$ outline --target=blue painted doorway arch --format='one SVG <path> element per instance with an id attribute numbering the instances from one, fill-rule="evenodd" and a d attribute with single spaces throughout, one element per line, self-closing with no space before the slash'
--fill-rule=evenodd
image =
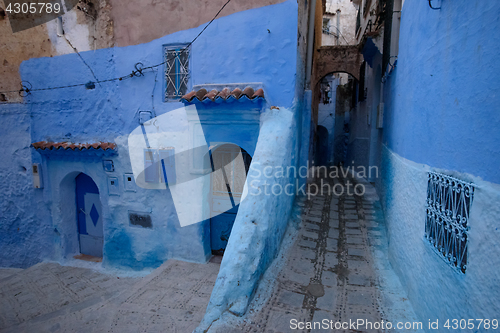
<path id="1" fill-rule="evenodd" d="M 76 198 L 77 216 L 80 253 L 97 257 L 103 257 L 103 230 L 102 207 L 99 196 L 99 191 L 97 186 L 91 177 L 81 172 L 75 179 L 76 183 Z"/>
<path id="2" fill-rule="evenodd" d="M 212 171 L 220 169 L 223 172 L 217 174 L 212 172 L 211 180 L 210 203 L 211 214 L 210 223 L 210 241 L 212 254 L 217 255 L 223 255 L 227 245 L 238 210 L 243 188 L 252 158 L 244 149 L 234 144 L 224 144 L 210 151 L 210 156 Z M 241 154 L 244 169 L 238 168 L 236 156 Z"/>

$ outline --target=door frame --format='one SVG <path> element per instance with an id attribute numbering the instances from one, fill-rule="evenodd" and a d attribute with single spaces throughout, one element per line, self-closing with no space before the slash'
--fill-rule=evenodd
<path id="1" fill-rule="evenodd" d="M 210 251 L 213 255 L 212 242 L 212 212 L 214 212 L 214 200 L 217 196 L 214 195 L 213 183 L 214 173 L 214 168 L 212 156 L 213 152 L 225 145 L 229 145 L 237 147 L 243 155 L 243 156 L 247 155 L 249 158 L 249 162 L 248 167 L 246 170 L 246 175 L 248 175 L 250 164 L 252 160 L 252 156 L 243 148 L 237 144 L 225 142 L 210 142 L 209 147 L 210 167 L 211 171 L 209 189 L 208 193 L 208 197 L 210 213 L 210 217 L 208 222 L 209 236 L 208 238 Z M 229 215 L 234 215 L 234 220 L 236 219 L 237 214 L 241 200 L 241 194 L 243 193 L 238 193 L 238 203 L 234 205 L 231 209 L 221 213 L 214 217 L 217 217 L 224 214 Z M 231 197 L 232 205 L 234 202 L 234 196 Z M 230 164 L 234 167 L 233 158 Z M 229 184 L 230 193 L 232 193 L 232 190 Z M 233 183 L 234 178 L 229 181 Z M 235 211 L 230 213 L 229 211 Z M 233 228 L 234 226 L 234 221 L 233 222 Z M 244 161 L 245 163 L 245 156 Z"/>

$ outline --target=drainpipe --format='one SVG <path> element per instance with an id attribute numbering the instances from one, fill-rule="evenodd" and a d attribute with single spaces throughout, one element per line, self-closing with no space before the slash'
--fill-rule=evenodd
<path id="1" fill-rule="evenodd" d="M 385 73 L 390 60 L 391 54 L 391 37 L 392 27 L 394 4 L 394 0 L 387 0 L 386 3 L 385 16 L 384 29 L 383 44 L 382 67 L 382 73 Z"/>
<path id="2" fill-rule="evenodd" d="M 337 19 L 337 26 L 336 41 L 336 45 L 339 45 L 339 41 L 340 27 L 340 11 L 341 13 L 340 9 L 337 9 L 336 13 Z"/>
<path id="3" fill-rule="evenodd" d="M 311 79 L 313 55 L 314 39 L 315 22 L 316 0 L 311 0 L 310 6 L 309 21 L 308 34 L 308 38 L 306 68 L 306 89 L 311 90 Z"/>

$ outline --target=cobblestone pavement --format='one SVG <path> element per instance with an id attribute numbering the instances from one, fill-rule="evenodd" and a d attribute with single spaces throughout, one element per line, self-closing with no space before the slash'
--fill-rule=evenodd
<path id="1" fill-rule="evenodd" d="M 383 321 L 395 325 L 399 322 L 418 322 L 397 278 L 393 272 L 387 258 L 387 245 L 383 217 L 373 187 L 365 182 L 368 194 L 362 196 L 334 195 L 330 193 L 313 197 L 306 201 L 303 211 L 301 226 L 295 241 L 289 250 L 270 296 L 263 306 L 254 309 L 251 304 L 249 314 L 240 319 L 226 317 L 219 323 L 215 323 L 209 332 L 383 332 L 383 329 L 373 329 L 369 326 L 357 327 L 350 326 L 346 329 L 336 328 L 296 329 L 291 324 L 292 319 L 302 322 L 320 322 L 324 319 L 339 323 L 362 320 L 374 323 Z M 331 187 L 340 184 L 346 189 L 348 179 L 337 179 L 323 179 L 323 184 L 328 183 Z M 350 192 L 354 192 L 351 184 Z M 319 178 L 316 183 L 321 184 Z"/>
<path id="2" fill-rule="evenodd" d="M 26 270 L 0 280 L 0 331 L 5 332 L 172 332 L 192 332 L 200 322 L 205 311 L 220 265 L 215 263 L 199 264 L 170 260 L 148 276 L 141 278 L 120 278 L 96 272 L 90 269 L 62 266 L 51 263 L 38 264 Z"/>
<path id="3" fill-rule="evenodd" d="M 229 314 L 211 327 L 210 332 L 230 333 L 235 332 L 380 332 L 385 331 L 363 327 L 343 329 L 291 329 L 290 320 L 294 318 L 298 322 L 319 322 L 324 319 L 341 323 L 359 319 L 375 323 L 384 320 L 392 323 L 417 321 L 405 294 L 387 259 L 387 244 L 383 219 L 377 198 L 370 184 L 366 184 L 367 194 L 361 197 L 347 195 L 335 196 L 329 193 L 312 197 L 303 204 L 299 231 L 294 233 L 288 231 L 283 249 L 267 273 L 246 316 L 239 318 Z M 43 263 L 24 270 L 4 270 L 0 272 L 0 331 L 6 332 L 192 332 L 203 317 L 219 268 L 218 263 L 198 264 L 169 260 L 148 276 L 141 278 L 119 278 L 89 269 L 63 266 L 52 263 Z M 346 186 L 347 179 L 324 179 L 324 183 Z"/>

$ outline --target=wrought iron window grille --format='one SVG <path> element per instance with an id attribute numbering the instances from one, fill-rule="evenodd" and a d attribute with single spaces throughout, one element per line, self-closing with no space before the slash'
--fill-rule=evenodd
<path id="1" fill-rule="evenodd" d="M 190 48 L 185 49 L 186 46 L 182 45 L 178 45 L 174 46 L 165 46 L 164 49 L 165 73 L 165 101 L 181 99 L 180 98 L 187 93 L 188 87 L 188 83 L 190 75 L 189 66 Z"/>
<path id="2" fill-rule="evenodd" d="M 474 185 L 449 176 L 434 172 L 429 172 L 428 177 L 428 181 L 426 207 L 425 237 L 432 247 L 434 251 L 452 267 L 463 274 L 467 270 L 468 252 L 469 212 L 473 201 Z"/>

